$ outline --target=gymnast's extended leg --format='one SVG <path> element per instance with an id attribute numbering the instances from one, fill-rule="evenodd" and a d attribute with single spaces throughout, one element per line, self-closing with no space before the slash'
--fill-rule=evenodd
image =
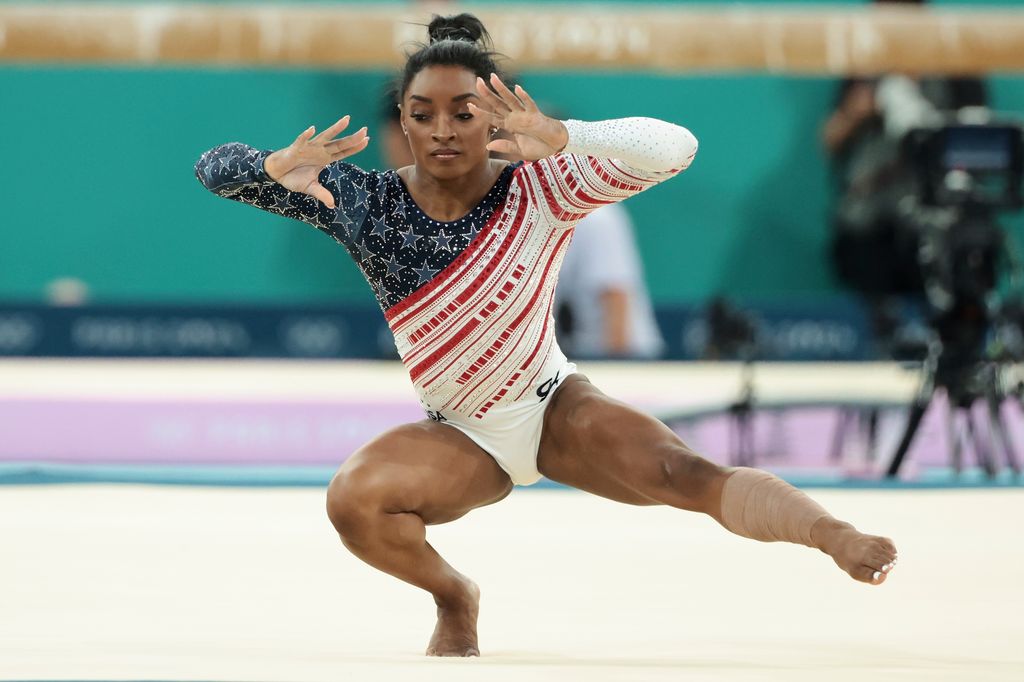
<path id="1" fill-rule="evenodd" d="M 873 584 L 882 583 L 896 560 L 896 548 L 890 539 L 860 533 L 853 526 L 832 517 L 805 494 L 771 474 L 756 469 L 720 467 L 694 454 L 673 431 L 657 420 L 603 394 L 584 377 L 574 374 L 556 391 L 547 410 L 538 461 L 539 471 L 550 479 L 621 502 L 640 505 L 663 504 L 708 514 L 734 533 L 762 541 L 787 541 L 821 549 L 856 580 Z"/>
<path id="2" fill-rule="evenodd" d="M 393 428 L 361 448 L 341 466 L 327 490 L 327 512 L 346 547 L 362 560 L 379 569 L 431 593 L 437 606 L 437 624 L 426 653 L 441 656 L 479 656 L 476 626 L 480 595 L 476 584 L 450 566 L 426 540 L 425 526 L 455 520 L 473 509 L 499 501 L 512 490 L 512 483 L 491 457 L 457 429 L 426 421 Z"/>

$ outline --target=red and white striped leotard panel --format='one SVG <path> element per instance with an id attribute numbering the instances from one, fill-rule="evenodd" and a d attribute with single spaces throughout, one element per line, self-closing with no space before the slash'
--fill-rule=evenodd
<path id="1" fill-rule="evenodd" d="M 559 268 L 577 222 L 591 211 L 603 205 L 622 200 L 676 174 L 691 163 L 697 144 L 687 130 L 658 121 L 653 131 L 638 123 L 652 119 L 628 119 L 598 123 L 567 122 L 571 141 L 565 152 L 516 168 L 506 198 L 469 246 L 428 284 L 385 312 L 400 355 L 425 408 L 468 423 L 484 419 L 489 410 L 521 399 L 540 382 L 565 364 L 565 359 L 554 338 L 552 303 Z M 588 155 L 593 152 L 615 152 L 618 157 L 633 155 L 629 160 Z M 637 139 L 633 142 L 618 126 L 622 125 Z M 639 167 L 637 162 L 665 170 Z M 658 137 L 659 133 L 669 136 L 668 142 Z"/>

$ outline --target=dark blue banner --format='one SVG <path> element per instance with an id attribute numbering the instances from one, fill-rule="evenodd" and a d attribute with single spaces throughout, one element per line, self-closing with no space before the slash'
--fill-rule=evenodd
<path id="1" fill-rule="evenodd" d="M 86 306 L 80 307 L 0 306 L 0 356 L 139 357 L 285 357 L 308 358 L 393 358 L 397 355 L 391 335 L 379 309 L 371 307 L 326 306 L 322 307 L 168 306 Z"/>
<path id="2" fill-rule="evenodd" d="M 871 359 L 875 357 L 874 343 L 865 309 L 853 299 L 837 297 L 823 302 L 794 303 L 744 304 L 737 311 L 753 329 L 753 359 L 793 361 L 846 361 Z M 656 309 L 657 320 L 667 345 L 666 354 L 669 359 L 697 360 L 709 358 L 708 343 L 712 332 L 706 306 L 663 306 Z M 724 359 L 738 359 L 727 355 Z"/>
<path id="3" fill-rule="evenodd" d="M 0 356 L 111 357 L 247 357 L 396 359 L 394 341 L 379 309 L 365 306 L 201 306 L 107 305 L 69 307 L 0 304 Z M 852 299 L 839 298 L 822 303 L 753 305 L 740 309 L 756 329 L 756 360 L 836 361 L 869 359 L 874 355 L 866 314 Z M 707 358 L 708 320 L 705 307 L 670 306 L 657 309 L 657 318 L 667 345 L 665 359 L 692 360 Z"/>

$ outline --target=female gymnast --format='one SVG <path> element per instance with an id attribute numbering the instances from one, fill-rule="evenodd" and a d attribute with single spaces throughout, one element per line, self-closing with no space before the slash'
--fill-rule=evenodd
<path id="1" fill-rule="evenodd" d="M 407 58 L 398 90 L 402 122 L 416 163 L 396 170 L 365 171 L 343 160 L 368 146 L 366 127 L 339 139 L 350 120 L 347 116 L 317 135 L 311 126 L 286 148 L 267 152 L 234 142 L 206 151 L 195 165 L 198 179 L 216 194 L 312 224 L 343 245 L 361 269 L 379 301 L 428 419 L 389 430 L 358 450 L 342 464 L 327 490 L 327 512 L 344 545 L 364 562 L 431 593 L 437 608 L 437 623 L 425 653 L 440 656 L 477 656 L 478 586 L 447 563 L 425 539 L 425 526 L 449 522 L 508 495 L 514 484 L 530 485 L 542 477 L 630 505 L 662 504 L 708 514 L 728 530 L 754 540 L 795 542 L 823 551 L 857 581 L 881 584 L 898 557 L 890 539 L 862 534 L 777 477 L 757 469 L 720 467 L 697 456 L 663 423 L 603 394 L 568 362 L 554 339 L 551 308 L 558 268 L 577 222 L 597 207 L 623 199 L 670 178 L 690 165 L 698 143 L 687 129 L 651 118 L 627 118 L 600 122 L 560 121 L 546 117 L 522 87 L 509 88 L 501 78 L 485 27 L 474 16 L 435 17 L 428 27 L 429 42 Z M 490 158 L 490 150 L 527 160 L 511 163 Z M 491 139 L 502 128 L 509 139 Z"/>

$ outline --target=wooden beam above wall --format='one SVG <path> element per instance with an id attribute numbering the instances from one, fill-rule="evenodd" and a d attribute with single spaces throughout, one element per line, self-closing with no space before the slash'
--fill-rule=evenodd
<path id="1" fill-rule="evenodd" d="M 691 9 L 660 6 L 541 5 L 460 7 L 477 13 L 492 32 L 497 49 L 510 57 L 518 69 L 642 70 L 674 73 L 757 72 L 808 74 L 867 74 L 896 70 L 918 73 L 969 73 L 1024 72 L 1024 11 L 1002 8 L 960 10 L 908 7 L 874 7 L 835 9 L 760 6 Z M 424 40 L 430 8 L 394 7 L 250 5 L 244 6 L 181 4 L 96 6 L 91 4 L 29 5 L 0 5 L 0 63 L 94 64 L 164 66 L 379 68 L 396 66 L 412 42 Z M 434 8 L 451 13 L 452 5 Z"/>

